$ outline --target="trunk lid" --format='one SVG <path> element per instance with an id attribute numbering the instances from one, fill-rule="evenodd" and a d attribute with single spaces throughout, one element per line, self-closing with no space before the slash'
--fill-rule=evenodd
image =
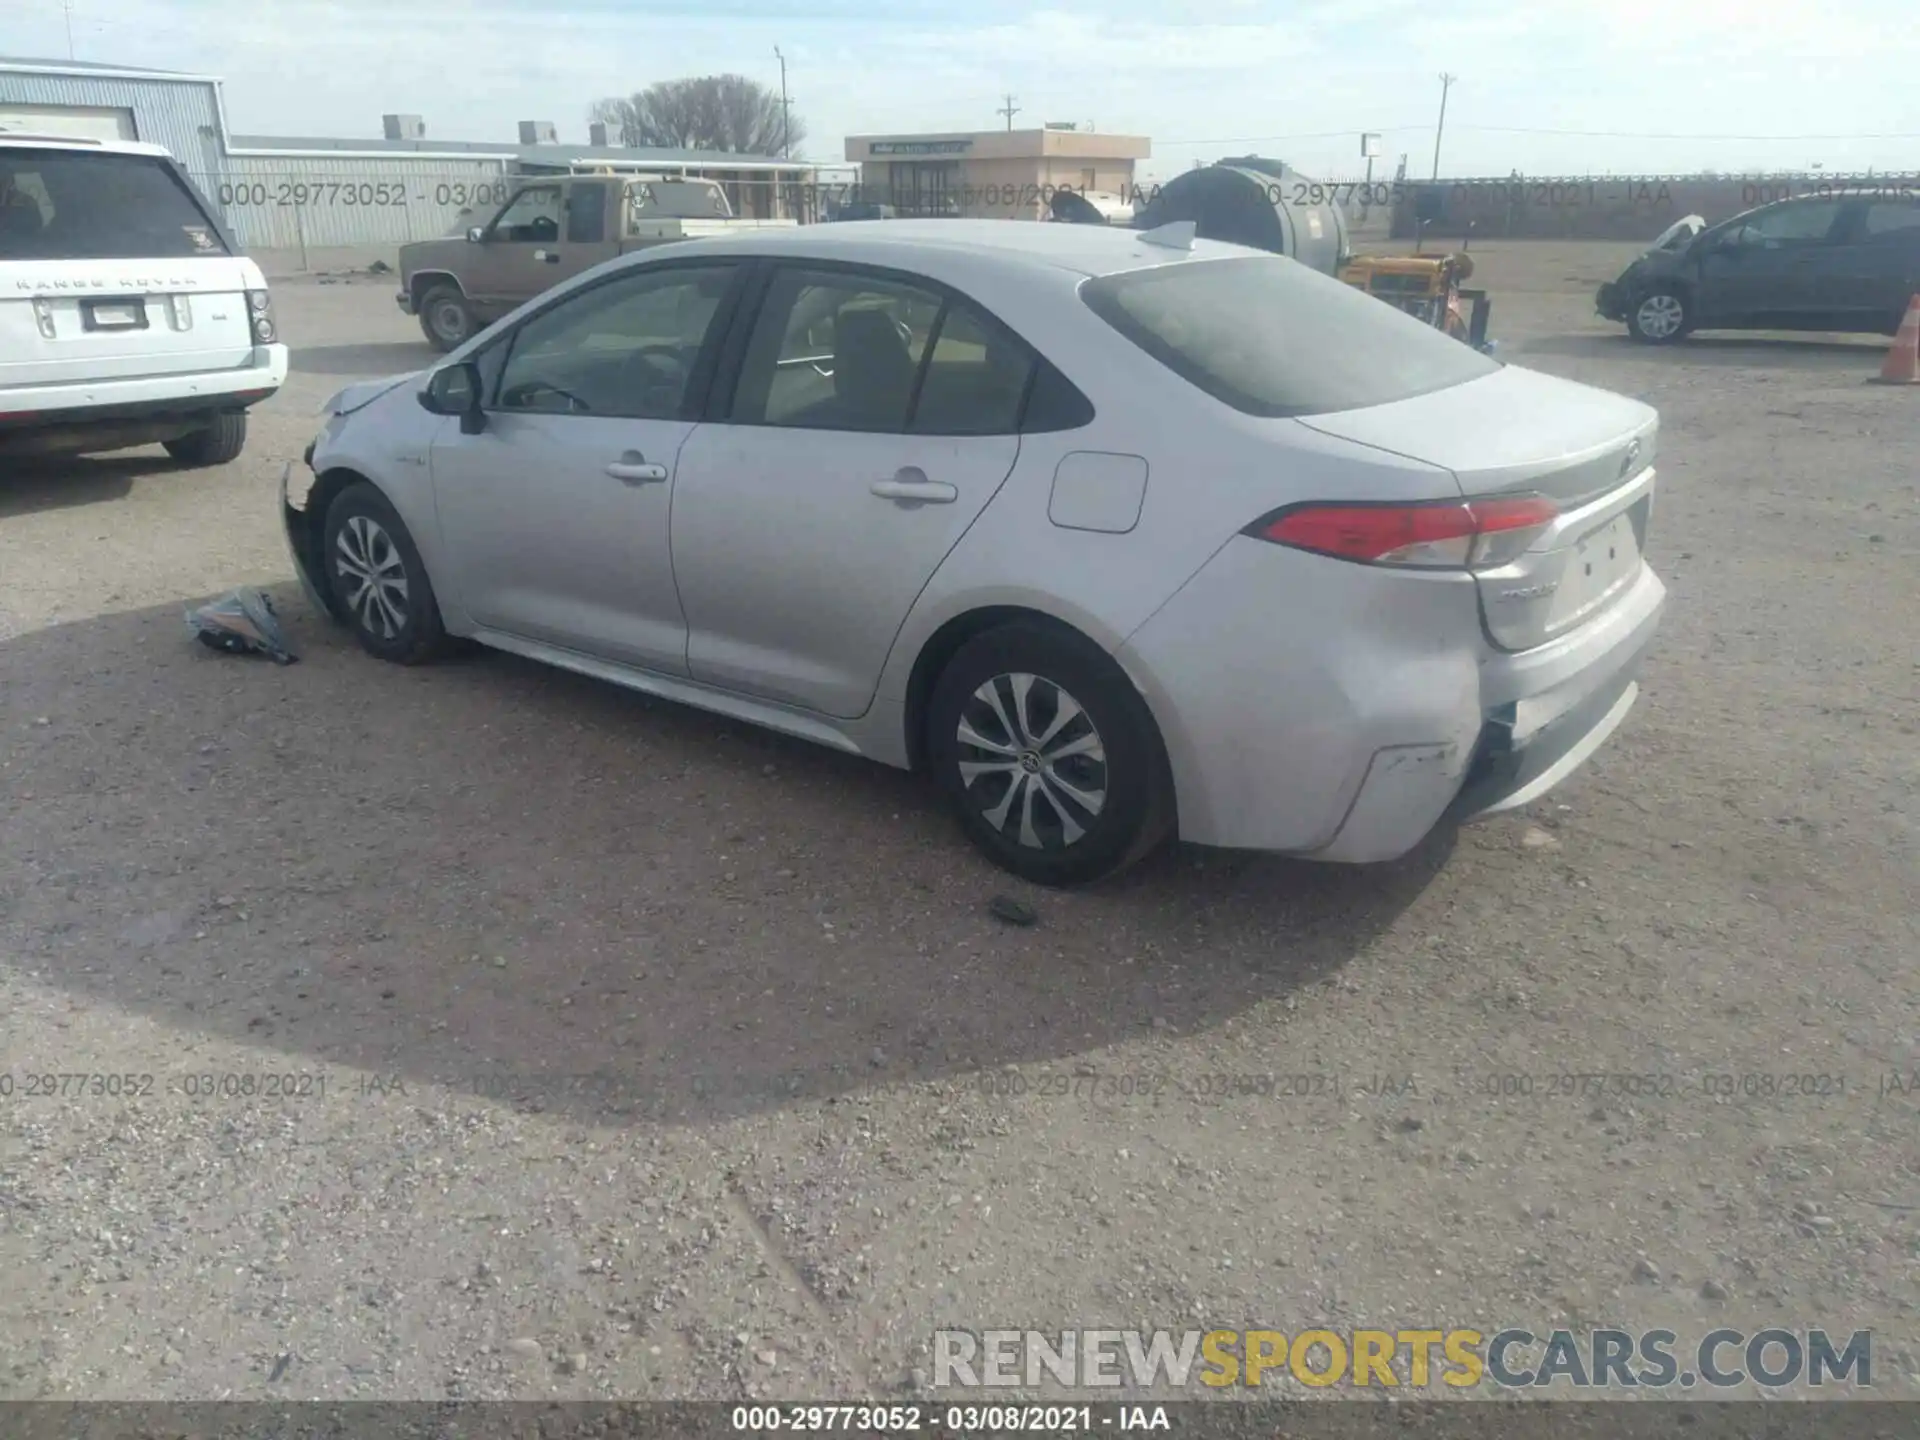
<path id="1" fill-rule="evenodd" d="M 231 256 L 151 261 L 107 260 L 49 260 L 0 263 L 0 389 L 205 372 L 250 365 L 254 344 L 247 298 L 248 265 Z"/>
<path id="2" fill-rule="evenodd" d="M 1537 494 L 1554 501 L 1560 516 L 1513 562 L 1477 574 L 1484 628 L 1491 643 L 1507 651 L 1523 650 L 1554 640 L 1595 618 L 1622 599 L 1640 573 L 1654 486 L 1658 412 L 1630 398 L 1519 367 L 1503 366 L 1496 374 L 1387 405 L 1306 417 L 1300 422 L 1324 433 L 1444 466 L 1467 497 Z"/>

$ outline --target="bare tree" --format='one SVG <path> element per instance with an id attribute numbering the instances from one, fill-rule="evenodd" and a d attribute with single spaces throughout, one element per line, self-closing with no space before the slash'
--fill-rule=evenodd
<path id="1" fill-rule="evenodd" d="M 800 148 L 807 131 L 798 116 L 784 115 L 780 96 L 755 81 L 738 75 L 719 75 L 658 82 L 627 98 L 611 97 L 592 104 L 588 119 L 607 124 L 625 147 L 695 149 L 776 156 Z"/>

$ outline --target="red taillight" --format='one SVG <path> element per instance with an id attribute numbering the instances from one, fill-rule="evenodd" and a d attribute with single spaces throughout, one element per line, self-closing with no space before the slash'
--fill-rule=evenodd
<path id="1" fill-rule="evenodd" d="M 1481 568 L 1502 564 L 1525 549 L 1537 533 L 1557 517 L 1557 508 L 1545 498 L 1528 496 L 1404 505 L 1309 505 L 1294 507 L 1257 522 L 1248 532 L 1275 543 L 1356 562 L 1432 568 Z"/>

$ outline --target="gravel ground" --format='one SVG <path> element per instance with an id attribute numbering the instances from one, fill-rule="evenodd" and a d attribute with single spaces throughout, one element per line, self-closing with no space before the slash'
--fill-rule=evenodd
<path id="1" fill-rule="evenodd" d="M 0 1159 L 0 1398 L 860 1397 L 912 1386 L 937 1326 L 1646 1327 L 1872 1327 L 1877 1393 L 1920 1395 L 1920 1160 L 1915 1100 L 1885 1080 L 1920 1069 L 1915 1006 L 1920 392 L 1869 386 L 1883 341 L 1700 338 L 1669 352 L 1638 349 L 1589 311 L 1623 246 L 1484 246 L 1506 358 L 1646 398 L 1665 415 L 1651 555 L 1673 598 L 1636 714 L 1579 778 L 1529 811 L 1438 838 L 1406 862 L 1362 871 L 1180 848 L 1091 893 L 1025 893 L 972 854 L 919 780 L 499 655 L 407 672 L 371 661 L 305 608 L 276 531 L 275 482 L 333 387 L 430 360 L 384 279 L 278 286 L 295 372 L 234 465 L 176 472 L 155 449 L 0 478 Z M 181 606 L 239 582 L 273 585 L 303 662 L 287 669 L 214 655 L 189 643 Z M 1553 1093 L 1554 1074 L 1673 1077 L 1673 1093 Z M 1023 893 L 1041 921 L 1012 929 L 985 911 L 996 893 Z"/>

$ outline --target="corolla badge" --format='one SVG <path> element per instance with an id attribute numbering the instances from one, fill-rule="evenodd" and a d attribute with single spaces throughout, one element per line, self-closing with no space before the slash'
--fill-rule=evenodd
<path id="1" fill-rule="evenodd" d="M 1618 474 L 1619 479 L 1625 479 L 1637 469 L 1642 449 L 1640 441 L 1636 439 L 1630 442 L 1623 456 Z"/>

